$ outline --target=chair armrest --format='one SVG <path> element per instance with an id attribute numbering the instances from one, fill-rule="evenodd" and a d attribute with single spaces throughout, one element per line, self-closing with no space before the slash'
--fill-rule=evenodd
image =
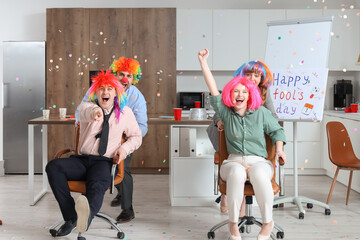
<path id="1" fill-rule="evenodd" d="M 280 157 L 278 161 L 279 163 L 279 185 L 280 191 L 279 196 L 284 196 L 285 194 L 284 177 L 284 164 L 285 164 L 284 160 Z"/>
<path id="2" fill-rule="evenodd" d="M 54 158 L 61 158 L 62 156 L 63 155 L 70 152 L 74 152 L 74 151 L 69 149 L 66 149 L 62 150 L 57 153 L 56 154 Z"/>
<path id="3" fill-rule="evenodd" d="M 214 164 L 218 165 L 220 161 L 220 156 L 219 152 L 215 152 L 214 157 Z"/>
<path id="4" fill-rule="evenodd" d="M 116 167 L 119 165 L 115 162 L 117 162 L 119 158 L 119 155 L 115 155 L 113 161 L 114 162 L 112 167 L 111 174 L 111 181 L 110 194 L 113 194 L 114 190 L 114 185 L 116 174 Z"/>

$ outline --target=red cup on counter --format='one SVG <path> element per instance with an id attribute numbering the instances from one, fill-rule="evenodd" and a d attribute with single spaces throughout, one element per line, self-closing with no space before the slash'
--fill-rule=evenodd
<path id="1" fill-rule="evenodd" d="M 351 113 L 351 107 L 347 107 L 349 108 L 345 108 L 345 113 Z"/>
<path id="2" fill-rule="evenodd" d="M 353 113 L 357 113 L 358 111 L 358 104 L 351 104 L 351 112 Z"/>
<path id="3" fill-rule="evenodd" d="M 174 108 L 174 119 L 177 121 L 181 121 L 182 109 L 183 108 Z"/>
<path id="4" fill-rule="evenodd" d="M 195 108 L 200 108 L 201 106 L 201 101 L 196 101 L 194 102 Z"/>

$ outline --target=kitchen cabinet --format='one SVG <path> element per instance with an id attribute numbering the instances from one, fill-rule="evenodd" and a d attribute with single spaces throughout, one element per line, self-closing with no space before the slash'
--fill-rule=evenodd
<path id="1" fill-rule="evenodd" d="M 297 122 L 297 147 L 298 151 L 297 160 L 297 165 L 299 169 L 298 174 L 319 174 L 324 172 L 321 169 L 321 150 L 320 152 L 321 141 L 320 137 L 321 123 L 319 122 Z M 287 143 L 284 148 L 285 152 L 287 155 L 287 162 L 285 166 L 286 172 L 291 172 L 294 164 L 293 155 L 293 122 L 284 122 L 284 127 Z"/>
<path id="2" fill-rule="evenodd" d="M 214 178 L 214 173 L 217 173 L 217 166 L 214 165 L 214 150 L 210 141 L 207 136 L 206 129 L 209 125 L 182 125 L 170 125 L 171 138 L 170 139 L 170 200 L 172 206 L 214 206 L 217 195 L 214 194 L 215 183 Z M 188 136 L 192 136 L 189 140 Z M 196 136 L 194 139 L 194 133 Z"/>
<path id="3" fill-rule="evenodd" d="M 212 16 L 212 9 L 177 9 L 176 18 L 176 29 L 177 33 L 176 44 L 176 58 L 177 62 L 176 69 L 179 70 L 201 70 L 197 57 L 197 53 L 201 50 L 205 48 L 209 49 L 211 53 L 213 49 L 213 39 Z M 209 68 L 212 69 L 213 57 L 212 53 L 208 59 Z"/>
<path id="4" fill-rule="evenodd" d="M 213 45 L 212 62 L 213 60 L 212 70 L 233 71 L 249 60 L 249 50 L 247 46 L 249 46 L 249 10 L 214 10 L 213 11 Z"/>
<path id="5" fill-rule="evenodd" d="M 108 69 L 113 60 L 123 56 L 137 59 L 141 65 L 142 73 L 142 78 L 136 86 L 143 94 L 147 103 L 148 115 L 155 114 L 165 115 L 172 114 L 173 109 L 176 105 L 176 14 L 176 8 L 121 8 L 117 9 L 99 8 L 69 8 L 57 9 L 47 9 L 47 71 L 47 82 L 46 103 L 47 107 L 58 106 L 51 110 L 51 114 L 58 114 L 57 107 L 66 107 L 69 114 L 74 114 L 77 107 L 91 84 L 89 74 L 93 71 Z M 130 165 L 140 172 L 153 173 L 168 173 L 168 139 L 164 140 L 157 135 L 169 135 L 168 126 L 157 126 L 149 125 L 149 133 L 144 139 L 143 146 L 135 152 Z M 48 139 L 52 139 L 48 144 L 49 159 L 52 159 L 56 152 L 74 142 L 74 127 L 57 127 L 53 129 L 49 128 L 49 134 Z"/>
<path id="6" fill-rule="evenodd" d="M 264 61 L 265 57 L 267 38 L 268 27 L 267 24 L 268 21 L 283 20 L 285 19 L 285 10 L 281 9 L 268 10 L 256 9 L 251 9 L 250 12 L 250 28 L 249 26 L 250 32 L 249 36 L 250 40 L 250 44 L 249 47 L 250 51 L 249 56 L 250 54 L 250 60 L 260 60 Z M 243 49 L 246 49 L 245 45 Z"/>
<path id="7" fill-rule="evenodd" d="M 360 53 L 360 35 L 360 19 L 357 15 L 360 10 L 346 10 L 343 12 L 340 10 L 324 10 L 324 16 L 334 16 L 334 20 L 332 25 L 332 29 L 333 35 L 331 39 L 329 58 L 328 65 L 330 70 L 334 70 L 341 71 L 345 69 L 348 71 L 360 71 L 360 65 L 357 61 Z"/>

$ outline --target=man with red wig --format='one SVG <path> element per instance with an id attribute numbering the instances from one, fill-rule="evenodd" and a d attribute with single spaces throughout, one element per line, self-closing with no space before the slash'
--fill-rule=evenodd
<path id="1" fill-rule="evenodd" d="M 133 112 L 137 122 L 141 130 L 142 136 L 143 138 L 145 136 L 148 130 L 147 125 L 147 111 L 145 98 L 141 93 L 134 85 L 138 83 L 141 78 L 141 69 L 138 61 L 130 58 L 121 57 L 113 62 L 110 69 L 120 82 L 124 89 L 128 100 L 127 105 Z M 116 186 L 118 193 L 111 203 L 113 207 L 121 205 L 122 211 L 116 219 L 118 223 L 122 223 L 130 221 L 135 217 L 132 201 L 133 191 L 133 180 L 131 174 L 130 162 L 132 156 L 130 153 L 125 160 L 124 177 L 122 182 Z M 89 89 L 82 101 L 83 102 L 88 101 Z M 78 122 L 78 109 L 75 114 Z"/>
<path id="2" fill-rule="evenodd" d="M 105 192 L 111 184 L 112 179 L 111 174 L 111 170 L 113 163 L 118 163 L 124 159 L 135 150 L 139 148 L 142 142 L 141 131 L 137 123 L 134 115 L 130 108 L 126 106 L 127 99 L 122 86 L 113 74 L 109 71 L 105 72 L 101 72 L 94 78 L 90 91 L 89 101 L 81 103 L 79 107 L 80 136 L 79 139 L 79 155 L 73 155 L 68 158 L 54 159 L 47 164 L 46 169 L 49 182 L 55 197 L 59 204 L 65 222 L 57 232 L 56 236 L 65 236 L 71 233 L 76 225 L 78 232 L 83 232 L 87 231 L 92 219 L 100 210 Z M 77 181 L 82 180 L 86 181 L 86 194 L 79 196 L 75 203 L 70 194 L 70 190 L 67 181 L 76 180 Z M 127 141 L 122 144 L 122 134 L 126 135 Z"/>

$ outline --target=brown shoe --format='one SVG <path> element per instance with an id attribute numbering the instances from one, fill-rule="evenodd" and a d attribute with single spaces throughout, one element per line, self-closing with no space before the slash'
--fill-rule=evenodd
<path id="1" fill-rule="evenodd" d="M 130 209 L 123 209 L 119 216 L 116 219 L 117 223 L 125 223 L 130 221 L 135 218 L 135 216 L 134 212 L 132 208 L 128 208 Z"/>

